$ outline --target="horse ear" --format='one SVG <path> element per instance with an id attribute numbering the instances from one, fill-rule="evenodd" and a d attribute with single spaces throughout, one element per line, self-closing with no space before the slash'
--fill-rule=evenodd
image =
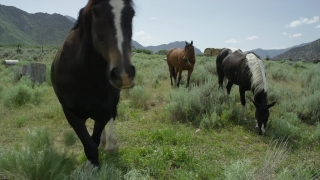
<path id="1" fill-rule="evenodd" d="M 268 105 L 268 109 L 272 107 L 277 103 L 275 102 L 272 103 Z"/>
<path id="2" fill-rule="evenodd" d="M 186 46 L 188 44 L 187 40 L 186 42 L 185 40 Z"/>
<path id="3" fill-rule="evenodd" d="M 191 39 L 191 45 L 193 45 L 193 41 Z"/>
<path id="4" fill-rule="evenodd" d="M 260 105 L 257 103 L 253 101 L 252 101 L 256 108 L 258 108 Z"/>

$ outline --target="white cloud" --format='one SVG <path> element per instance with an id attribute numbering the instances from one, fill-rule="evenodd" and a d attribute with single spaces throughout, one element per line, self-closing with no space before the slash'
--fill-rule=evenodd
<path id="1" fill-rule="evenodd" d="M 285 32 L 281 33 L 286 36 L 288 34 Z"/>
<path id="2" fill-rule="evenodd" d="M 159 20 L 161 18 L 157 17 L 152 17 L 149 19 L 154 20 Z"/>
<path id="3" fill-rule="evenodd" d="M 231 40 L 227 40 L 226 43 L 237 43 L 239 42 L 235 39 L 229 39 Z"/>
<path id="4" fill-rule="evenodd" d="M 142 36 L 146 34 L 146 32 L 144 31 L 138 31 L 140 32 L 135 32 L 135 35 L 140 36 Z"/>
<path id="5" fill-rule="evenodd" d="M 295 27 L 305 24 L 311 24 L 315 23 L 319 21 L 319 16 L 315 16 L 311 19 L 305 18 L 301 18 L 298 20 L 293 21 L 289 24 L 286 25 L 286 27 Z"/>
<path id="6" fill-rule="evenodd" d="M 141 38 L 143 39 L 141 40 L 149 40 L 153 38 L 150 36 L 145 36 Z"/>
<path id="7" fill-rule="evenodd" d="M 316 28 L 320 28 L 320 24 L 315 27 Z"/>
<path id="8" fill-rule="evenodd" d="M 300 37 L 303 35 L 301 33 L 297 33 L 297 34 L 290 35 L 289 37 L 295 37 L 293 38 Z"/>
<path id="9" fill-rule="evenodd" d="M 258 36 L 254 36 L 256 35 L 249 37 L 247 37 L 247 40 L 253 40 L 258 39 Z"/>

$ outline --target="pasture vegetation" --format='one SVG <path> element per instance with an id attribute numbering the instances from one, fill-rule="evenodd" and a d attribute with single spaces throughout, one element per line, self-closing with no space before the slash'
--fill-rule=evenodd
<path id="1" fill-rule="evenodd" d="M 21 47 L 22 54 L 16 54 L 16 46 L 0 46 L 0 61 L 7 59 L 19 59 L 20 63 L 13 67 L 7 67 L 0 62 L 0 179 L 158 179 L 306 179 L 320 179 L 320 122 L 320 76 L 319 65 L 304 62 L 274 61 L 264 61 L 268 84 L 268 100 L 278 102 L 271 110 L 266 136 L 257 135 L 254 118 L 254 105 L 250 102 L 253 98 L 250 92 L 246 93 L 247 104 L 246 109 L 247 121 L 241 120 L 241 106 L 237 86 L 232 89 L 229 99 L 219 88 L 215 67 L 215 57 L 197 56 L 195 68 L 190 81 L 191 85 L 190 89 L 185 89 L 186 72 L 184 72 L 180 88 L 171 88 L 168 68 L 163 55 L 153 55 L 134 52 L 132 56 L 137 70 L 136 87 L 130 90 L 123 90 L 118 108 L 118 117 L 115 123 L 115 132 L 120 144 L 119 152 L 111 155 L 100 152 L 101 169 L 98 171 L 87 162 L 80 142 L 66 120 L 51 85 L 50 78 L 50 65 L 57 51 L 56 47 L 45 47 L 43 53 L 40 47 Z M 27 76 L 19 79 L 19 68 L 23 63 L 38 62 L 47 64 L 47 81 L 42 84 L 32 84 Z M 89 131 L 92 131 L 93 120 L 87 120 Z"/>

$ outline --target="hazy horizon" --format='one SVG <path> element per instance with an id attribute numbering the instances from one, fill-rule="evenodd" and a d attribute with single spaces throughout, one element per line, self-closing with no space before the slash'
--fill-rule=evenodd
<path id="1" fill-rule="evenodd" d="M 232 47 L 239 48 L 245 51 L 256 49 L 283 49 L 297 45 L 314 41 L 320 38 L 320 24 L 319 20 L 320 12 L 318 7 L 320 7 L 320 1 L 316 0 L 300 1 L 284 0 L 280 1 L 274 0 L 245 0 L 241 1 L 233 0 L 200 0 L 196 1 L 192 0 L 152 0 L 134 0 L 136 13 L 133 24 L 133 40 L 144 46 L 154 46 L 171 43 L 177 41 L 189 41 L 193 40 L 195 46 L 203 52 L 205 48 L 213 48 Z M 78 15 L 78 10 L 86 5 L 87 0 L 54 0 L 50 1 L 34 0 L 0 0 L 0 4 L 10 6 L 14 6 L 29 13 L 41 12 L 51 14 L 56 13 L 70 16 L 76 19 Z"/>

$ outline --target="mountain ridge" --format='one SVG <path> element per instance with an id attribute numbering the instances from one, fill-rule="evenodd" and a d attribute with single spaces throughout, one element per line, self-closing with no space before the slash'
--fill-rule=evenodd
<path id="1" fill-rule="evenodd" d="M 302 43 L 302 44 L 282 49 L 265 49 L 259 48 L 247 51 L 245 52 L 253 52 L 260 56 L 262 58 L 266 58 L 268 56 L 270 58 L 272 58 L 283 53 L 284 53 L 289 50 L 293 48 L 303 46 L 309 43 Z"/>
<path id="2" fill-rule="evenodd" d="M 153 53 L 157 52 L 161 50 L 169 50 L 173 48 L 179 48 L 183 49 L 185 45 L 185 41 L 177 41 L 171 42 L 167 44 L 162 44 L 155 46 L 143 46 L 136 41 L 133 40 L 133 46 L 138 49 L 146 49 L 152 51 Z M 195 54 L 203 54 L 203 52 L 195 46 L 195 43 L 193 43 L 194 47 Z"/>
<path id="3" fill-rule="evenodd" d="M 271 58 L 275 60 L 282 59 L 289 59 L 295 61 L 302 60 L 311 61 L 320 60 L 320 38 L 310 43 L 306 44 L 302 46 L 299 46 L 292 48 L 289 50 L 281 54 L 276 56 L 273 58 Z"/>

